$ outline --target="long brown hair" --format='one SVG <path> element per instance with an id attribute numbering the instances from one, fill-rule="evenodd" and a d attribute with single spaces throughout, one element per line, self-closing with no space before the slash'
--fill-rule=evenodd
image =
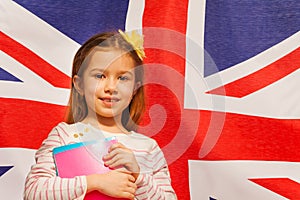
<path id="1" fill-rule="evenodd" d="M 87 115 L 87 105 L 84 96 L 80 95 L 75 88 L 73 83 L 73 79 L 75 75 L 81 76 L 86 69 L 86 65 L 89 54 L 94 47 L 99 47 L 107 49 L 118 49 L 124 51 L 134 60 L 135 66 L 134 70 L 135 72 L 135 81 L 140 83 L 141 87 L 137 88 L 135 94 L 132 99 L 128 107 L 123 111 L 122 116 L 122 125 L 128 130 L 136 130 L 137 126 L 138 125 L 145 110 L 145 102 L 143 81 L 144 77 L 143 61 L 141 60 L 131 44 L 126 41 L 119 33 L 109 32 L 105 33 L 100 33 L 93 36 L 84 43 L 79 49 L 75 55 L 73 60 L 72 75 L 72 83 L 71 92 L 69 100 L 69 110 L 68 108 L 66 123 L 74 123 L 83 120 Z"/>

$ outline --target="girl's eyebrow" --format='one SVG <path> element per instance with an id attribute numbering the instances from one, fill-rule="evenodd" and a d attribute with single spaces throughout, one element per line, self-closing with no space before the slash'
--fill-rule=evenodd
<path id="1" fill-rule="evenodd" d="M 93 68 L 93 70 L 92 68 L 90 72 L 98 71 L 103 72 L 106 70 L 98 68 Z"/>
<path id="2" fill-rule="evenodd" d="M 129 73 L 127 74 L 133 75 L 133 72 L 129 71 L 120 71 L 119 74 L 124 74 Z"/>
<path id="3" fill-rule="evenodd" d="M 126 70 L 125 70 L 118 71 L 118 74 L 128 74 L 133 76 L 135 74 L 131 71 Z M 96 68 L 92 68 L 94 69 L 91 69 L 90 73 L 97 72 L 101 72 L 102 73 L 106 71 L 105 69 Z"/>

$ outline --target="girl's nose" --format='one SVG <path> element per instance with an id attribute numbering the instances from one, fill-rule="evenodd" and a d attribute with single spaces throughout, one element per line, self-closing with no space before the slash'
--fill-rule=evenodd
<path id="1" fill-rule="evenodd" d="M 104 91 L 108 93 L 113 94 L 117 93 L 117 81 L 116 81 L 112 78 L 108 78 L 105 80 Z"/>

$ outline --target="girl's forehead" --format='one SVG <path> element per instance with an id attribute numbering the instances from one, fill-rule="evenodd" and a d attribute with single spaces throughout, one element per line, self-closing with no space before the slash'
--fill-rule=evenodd
<path id="1" fill-rule="evenodd" d="M 108 70 L 112 68 L 120 69 L 125 70 L 131 70 L 135 67 L 135 63 L 133 58 L 132 58 L 128 52 L 123 51 L 115 49 L 112 49 L 108 50 L 93 50 L 89 56 L 88 68 L 91 69 L 97 68 L 103 70 Z"/>

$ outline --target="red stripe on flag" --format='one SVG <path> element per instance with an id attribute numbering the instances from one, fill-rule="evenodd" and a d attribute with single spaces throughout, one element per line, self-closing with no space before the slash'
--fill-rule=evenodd
<path id="1" fill-rule="evenodd" d="M 63 120 L 65 115 L 66 107 L 57 105 L 26 100 L 18 99 L 12 99 L 0 98 L 1 105 L 0 109 L 1 115 L 1 120 L 0 127 L 1 131 L 0 138 L 0 147 L 8 147 L 29 148 L 36 149 L 40 147 L 42 141 L 46 138 L 53 127 Z"/>
<path id="2" fill-rule="evenodd" d="M 196 137 L 193 142 L 186 150 L 182 156 L 169 166 L 173 185 L 181 199 L 190 199 L 182 195 L 182 192 L 185 192 L 189 182 L 188 160 L 245 160 L 278 161 L 285 161 L 300 162 L 300 158 L 299 154 L 300 150 L 300 120 L 284 120 L 265 118 L 227 113 L 225 123 L 220 136 L 217 142 L 210 153 L 207 154 L 204 158 L 200 158 L 199 154 L 202 142 L 207 133 L 214 112 L 208 111 L 200 111 L 200 116 L 199 128 Z M 172 128 L 171 126 L 165 128 L 162 133 L 157 136 L 158 142 L 163 141 L 165 137 L 177 131 L 175 122 Z M 183 121 L 180 123 L 185 123 L 192 119 L 199 111 L 188 110 L 190 118 Z M 190 137 L 190 131 L 187 126 L 187 137 Z M 169 152 L 163 152 L 168 158 Z M 167 121 L 175 121 L 171 118 L 168 118 Z M 185 144 L 177 144 L 179 146 Z"/>
<path id="3" fill-rule="evenodd" d="M 300 183 L 294 181 L 288 178 L 264 178 L 260 179 L 254 178 L 256 179 L 248 179 L 251 181 L 280 195 L 285 197 L 289 199 L 298 200 L 300 200 Z"/>
<path id="4" fill-rule="evenodd" d="M 143 26 L 146 27 L 159 27 L 177 31 L 181 33 L 185 34 L 186 30 L 187 15 L 188 5 L 188 1 L 183 0 L 181 1 L 145 1 L 145 7 L 143 17 Z M 176 43 L 176 41 L 173 42 Z"/>
<path id="5" fill-rule="evenodd" d="M 300 162 L 300 123 L 300 119 L 276 119 L 244 115 L 238 114 L 226 113 L 226 116 L 222 132 L 210 153 L 202 159 L 207 160 L 259 160 L 282 161 Z M 201 120 L 203 120 L 202 116 Z"/>
<path id="6" fill-rule="evenodd" d="M 1 50 L 16 60 L 35 73 L 51 84 L 55 87 L 66 88 L 70 88 L 70 77 L 69 77 L 57 69 L 41 58 L 36 54 L 21 44 L 11 38 L 2 32 L 0 32 L 0 46 Z"/>
<path id="7" fill-rule="evenodd" d="M 167 92 L 172 87 L 169 85 L 162 86 L 153 84 L 151 85 L 147 85 L 146 96 L 151 97 L 147 99 L 149 107 L 156 104 L 162 105 L 166 111 L 168 116 L 163 129 L 156 135 L 152 138 L 156 139 L 161 147 L 165 146 L 176 135 L 176 131 L 181 123 L 182 106 L 177 103 L 183 102 L 183 93 L 185 65 L 185 59 L 181 56 L 185 54 L 185 39 L 188 5 L 188 1 L 182 0 L 184 1 L 145 1 L 145 7 L 143 17 L 143 25 L 146 29 L 144 33 L 145 37 L 145 49 L 147 57 L 145 60 L 146 64 L 162 64 L 168 68 L 173 70 L 174 74 L 178 73 L 182 75 L 181 80 L 176 80 L 165 71 L 157 69 L 157 72 L 149 74 L 146 67 L 146 74 L 145 81 L 151 80 L 153 76 L 157 76 L 161 80 L 165 80 L 180 92 L 171 91 Z M 178 199 L 189 199 L 190 193 L 189 195 L 187 164 L 187 160 L 182 160 L 180 158 L 178 162 L 176 161 L 171 170 L 172 184 L 177 195 Z M 147 27 L 160 28 L 158 33 L 148 33 Z M 189 123 L 189 120 L 193 120 L 193 115 L 188 116 L 182 123 Z M 160 49 L 155 48 L 155 42 L 162 44 L 159 45 Z M 150 45 L 154 45 L 154 49 L 149 49 Z M 187 131 L 192 128 L 195 131 L 194 127 L 187 127 Z M 190 137 L 188 135 L 194 133 L 192 132 L 186 134 L 186 137 Z M 167 50 L 174 50 L 173 53 Z M 150 134 L 153 130 L 148 130 Z M 172 37 L 174 35 L 177 37 Z"/>
<path id="8" fill-rule="evenodd" d="M 250 94 L 259 90 L 283 78 L 289 74 L 300 68 L 300 47 L 292 52 L 283 57 L 277 61 L 249 75 L 213 90 L 206 92 L 212 94 L 223 95 L 240 98 Z M 225 88 L 225 93 L 224 91 Z"/>

